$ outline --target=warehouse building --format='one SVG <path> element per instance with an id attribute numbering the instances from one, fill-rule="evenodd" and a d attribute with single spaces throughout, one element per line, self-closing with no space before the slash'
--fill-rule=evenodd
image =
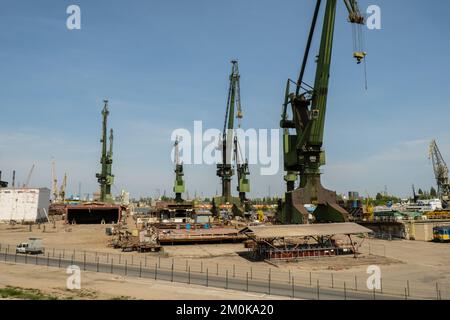
<path id="1" fill-rule="evenodd" d="M 50 199 L 50 190 L 46 188 L 0 188 L 0 222 L 9 222 L 14 221 L 20 223 L 29 222 L 44 222 L 48 220 L 48 214 Z"/>

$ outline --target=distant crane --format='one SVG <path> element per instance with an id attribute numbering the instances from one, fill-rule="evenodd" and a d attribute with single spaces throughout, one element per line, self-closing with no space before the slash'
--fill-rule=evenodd
<path id="1" fill-rule="evenodd" d="M 224 126 L 221 139 L 222 163 L 217 165 L 217 176 L 221 178 L 222 192 L 221 196 L 214 197 L 212 210 L 215 215 L 218 215 L 218 208 L 224 205 L 232 205 L 232 210 L 234 215 L 242 216 L 245 211 L 249 211 L 249 203 L 244 194 L 250 191 L 249 179 L 246 177 L 250 174 L 247 162 L 238 163 L 239 159 L 239 146 L 237 142 L 237 137 L 235 137 L 235 118 L 238 118 L 238 126 L 240 129 L 243 116 L 240 94 L 240 76 L 238 62 L 237 60 L 231 60 L 232 68 L 229 80 L 229 86 L 227 103 Z M 240 197 L 239 198 L 231 196 L 231 181 L 234 174 L 232 163 L 233 154 L 236 161 L 236 166 L 238 173 L 238 189 Z"/>
<path id="2" fill-rule="evenodd" d="M 104 107 L 102 111 L 103 120 L 102 123 L 102 137 L 100 141 L 102 144 L 101 169 L 101 173 L 96 174 L 96 176 L 100 185 L 100 201 L 112 203 L 114 201 L 111 194 L 111 187 L 114 183 L 114 175 L 112 175 L 113 151 L 112 152 L 113 144 L 113 129 L 110 130 L 109 141 L 109 152 L 107 149 L 107 121 L 109 114 L 108 104 L 108 100 L 104 100 Z"/>
<path id="3" fill-rule="evenodd" d="M 58 201 L 59 194 L 58 190 L 56 172 L 56 167 L 55 160 L 52 160 L 52 189 L 53 201 L 56 202 Z"/>
<path id="4" fill-rule="evenodd" d="M 175 169 L 174 171 L 176 176 L 174 185 L 173 190 L 175 194 L 175 200 L 178 204 L 179 203 L 183 202 L 182 195 L 185 191 L 185 183 L 183 177 L 184 176 L 183 169 L 183 164 L 180 160 L 179 151 L 179 142 L 180 142 L 178 137 L 176 137 L 176 140 L 174 146 Z"/>
<path id="5" fill-rule="evenodd" d="M 35 168 L 35 164 L 33 164 L 31 168 L 27 177 L 26 183 L 23 186 L 23 188 L 27 188 L 29 187 L 32 175 Z"/>
<path id="6" fill-rule="evenodd" d="M 62 184 L 61 185 L 59 193 L 59 197 L 60 201 L 64 203 L 66 199 L 66 195 L 67 179 L 67 174 L 65 174 L 63 180 Z"/>
<path id="7" fill-rule="evenodd" d="M 450 191 L 449 170 L 447 165 L 443 158 L 435 140 L 432 140 L 430 144 L 429 153 L 429 157 L 432 161 L 434 172 L 435 177 L 437 184 L 438 190 L 438 194 L 439 198 L 443 201 L 443 205 L 448 208 L 448 203 L 450 199 Z"/>

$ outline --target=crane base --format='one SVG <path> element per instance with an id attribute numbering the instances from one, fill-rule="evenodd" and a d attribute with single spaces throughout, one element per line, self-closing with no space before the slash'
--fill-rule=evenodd
<path id="1" fill-rule="evenodd" d="M 326 189 L 321 185 L 320 176 L 315 176 L 309 178 L 305 187 L 297 189 L 291 192 L 287 192 L 285 196 L 285 201 L 281 206 L 281 211 L 279 208 L 278 221 L 284 224 L 309 224 L 309 213 L 305 206 L 309 204 L 317 206 L 313 214 L 316 223 L 334 223 L 349 222 L 349 217 L 348 212 L 337 204 L 336 197 L 336 192 Z"/>

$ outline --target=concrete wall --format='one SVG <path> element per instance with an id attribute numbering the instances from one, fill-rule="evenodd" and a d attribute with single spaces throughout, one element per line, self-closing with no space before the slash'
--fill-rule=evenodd
<path id="1" fill-rule="evenodd" d="M 49 208 L 50 190 L 46 188 L 6 188 L 4 189 L 0 189 L 0 221 L 5 222 L 13 220 L 20 222 L 27 222 L 46 221 Z"/>
<path id="2" fill-rule="evenodd" d="M 421 221 L 411 221 L 405 222 L 405 225 L 408 237 L 406 238 L 408 239 L 420 241 L 429 241 L 433 240 L 433 228 L 440 226 L 450 226 L 450 220 L 425 220 Z"/>

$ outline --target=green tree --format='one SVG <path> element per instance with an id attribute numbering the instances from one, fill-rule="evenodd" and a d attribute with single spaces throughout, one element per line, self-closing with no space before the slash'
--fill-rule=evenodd
<path id="1" fill-rule="evenodd" d="M 379 201 L 383 200 L 383 195 L 381 193 L 377 193 L 376 198 L 377 201 Z"/>

